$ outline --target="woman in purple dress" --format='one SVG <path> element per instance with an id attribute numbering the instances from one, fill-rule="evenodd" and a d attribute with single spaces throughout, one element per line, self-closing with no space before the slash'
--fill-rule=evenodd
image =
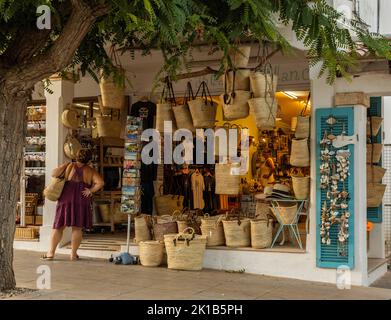
<path id="1" fill-rule="evenodd" d="M 100 190 L 104 186 L 104 181 L 97 171 L 87 165 L 91 161 L 92 155 L 91 150 L 83 149 L 78 152 L 76 162 L 64 164 L 53 170 L 52 177 L 60 177 L 64 172 L 66 181 L 61 196 L 57 202 L 56 213 L 51 238 L 50 248 L 46 254 L 42 256 L 42 259 L 47 260 L 53 259 L 58 244 L 61 240 L 65 227 L 72 227 L 72 232 L 71 244 L 72 250 L 70 260 L 78 260 L 77 251 L 82 240 L 82 232 L 83 228 L 87 229 L 92 227 L 92 194 Z"/>

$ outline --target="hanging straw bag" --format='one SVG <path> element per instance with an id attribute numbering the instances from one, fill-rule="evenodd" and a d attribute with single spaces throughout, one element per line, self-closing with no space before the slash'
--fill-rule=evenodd
<path id="1" fill-rule="evenodd" d="M 165 240 L 164 239 L 164 235 L 169 234 L 177 233 L 178 231 L 177 223 L 173 217 L 170 217 L 170 219 L 158 219 L 158 217 L 154 217 L 152 221 L 153 221 L 153 232 L 154 240 L 161 241 Z"/>
<path id="2" fill-rule="evenodd" d="M 380 206 L 383 200 L 384 195 L 387 185 L 383 184 L 375 183 L 367 183 L 367 207 L 372 208 L 376 208 Z"/>
<path id="3" fill-rule="evenodd" d="M 270 214 L 261 218 L 250 221 L 251 227 L 251 245 L 253 248 L 257 248 L 261 249 L 270 247 L 272 242 L 273 224 L 274 219 Z"/>
<path id="4" fill-rule="evenodd" d="M 164 243 L 157 241 L 141 241 L 139 244 L 139 253 L 140 261 L 141 265 L 149 267 L 157 267 L 161 265 L 163 261 L 164 255 Z"/>
<path id="5" fill-rule="evenodd" d="M 65 110 L 64 110 L 61 116 L 62 123 L 66 128 L 73 129 L 77 129 L 79 126 L 80 121 L 79 120 L 79 115 L 77 111 L 73 109 L 67 109 Z"/>
<path id="6" fill-rule="evenodd" d="M 67 134 L 66 140 L 63 147 L 64 153 L 69 159 L 75 160 L 79 151 L 83 148 L 82 147 L 80 143 L 76 138 L 69 134 L 68 136 Z"/>
<path id="7" fill-rule="evenodd" d="M 159 189 L 159 191 L 160 195 L 155 196 L 154 199 L 157 215 L 161 216 L 164 215 L 172 215 L 173 212 L 177 210 L 182 210 L 183 208 L 183 203 L 184 197 L 180 195 L 173 194 L 169 194 L 163 195 L 162 190 L 163 192 L 163 186 L 161 185 Z"/>
<path id="8" fill-rule="evenodd" d="M 176 218 L 178 227 L 178 231 L 179 233 L 189 227 L 193 228 L 195 233 L 201 235 L 200 222 L 199 216 L 203 214 L 203 211 L 200 209 L 196 209 L 192 210 L 189 208 L 184 208 L 180 213 L 178 210 L 172 215 Z"/>
<path id="9" fill-rule="evenodd" d="M 254 98 L 274 97 L 277 90 L 278 77 L 273 72 L 272 66 L 268 61 L 260 65 L 262 66 L 256 68 L 254 72 L 250 75 L 250 79 L 251 91 Z"/>
<path id="10" fill-rule="evenodd" d="M 310 190 L 310 177 L 308 176 L 292 176 L 292 186 L 294 193 L 296 199 L 300 200 L 304 200 L 308 199 Z"/>
<path id="11" fill-rule="evenodd" d="M 112 114 L 110 115 L 105 115 L 101 114 L 101 115 L 96 117 L 98 134 L 99 137 L 121 138 L 122 126 L 119 113 L 116 118 Z"/>
<path id="12" fill-rule="evenodd" d="M 151 224 L 152 224 L 151 220 L 151 216 L 147 215 L 142 215 L 134 217 L 135 231 L 135 242 L 138 243 L 141 241 L 147 241 L 152 239 L 151 232 Z"/>
<path id="13" fill-rule="evenodd" d="M 382 117 L 378 117 L 372 116 L 368 118 L 367 123 L 366 132 L 367 130 L 367 136 L 377 136 L 382 124 L 383 120 L 383 118 Z M 371 128 L 372 126 L 372 130 Z"/>
<path id="14" fill-rule="evenodd" d="M 216 108 L 211 96 L 207 85 L 205 81 L 202 81 L 198 89 L 194 100 L 188 101 L 189 106 L 192 118 L 194 127 L 197 128 L 214 128 L 215 126 L 216 112 Z"/>
<path id="15" fill-rule="evenodd" d="M 382 153 L 383 145 L 378 143 L 372 143 L 367 145 L 366 162 L 370 164 L 377 163 L 379 163 L 381 158 Z"/>
<path id="16" fill-rule="evenodd" d="M 196 271 L 202 269 L 207 240 L 206 236 L 195 235 L 193 228 L 187 228 L 182 233 L 176 234 L 169 234 L 164 236 L 164 241 L 167 252 L 167 264 L 169 269 Z"/>
<path id="17" fill-rule="evenodd" d="M 232 65 L 237 68 L 246 68 L 248 64 L 250 56 L 251 50 L 251 46 L 240 46 L 237 48 L 231 48 L 229 51 L 229 55 Z"/>
<path id="18" fill-rule="evenodd" d="M 381 166 L 377 166 L 372 164 L 367 164 L 367 182 L 370 183 L 380 183 L 382 180 L 386 172 L 386 169 L 382 168 Z"/>
<path id="19" fill-rule="evenodd" d="M 226 219 L 222 221 L 223 225 L 224 233 L 227 247 L 249 247 L 251 244 L 251 232 L 250 219 L 245 218 L 243 219 L 240 218 L 240 211 L 232 210 L 228 215 L 227 213 Z"/>
<path id="20" fill-rule="evenodd" d="M 258 129 L 261 130 L 273 130 L 276 125 L 276 121 L 278 105 L 277 100 L 273 97 L 267 97 L 265 98 L 255 98 L 248 100 L 250 111 L 254 118 Z"/>
<path id="21" fill-rule="evenodd" d="M 164 133 L 164 121 L 171 121 L 172 125 L 172 130 L 175 131 L 176 129 L 175 117 L 173 111 L 173 107 L 176 106 L 176 100 L 173 88 L 172 83 L 168 78 L 166 78 L 161 97 L 156 109 L 156 128 L 160 133 Z"/>
<path id="22" fill-rule="evenodd" d="M 300 114 L 297 118 L 297 122 L 295 130 L 295 138 L 298 139 L 302 139 L 309 138 L 310 134 L 310 116 L 305 116 L 308 106 L 310 99 L 310 93 L 307 99 L 305 107 L 303 109 Z"/>
<path id="23" fill-rule="evenodd" d="M 215 165 L 215 174 L 216 184 L 215 193 L 218 194 L 231 195 L 235 195 L 239 194 L 240 190 L 240 176 L 237 171 L 241 164 L 235 163 L 229 163 L 225 164 L 219 163 Z"/>
<path id="24" fill-rule="evenodd" d="M 175 118 L 176 124 L 178 129 L 185 129 L 189 130 L 194 133 L 195 129 L 193 125 L 193 122 L 188 104 L 188 101 L 193 100 L 194 100 L 194 96 L 191 84 L 192 83 L 188 82 L 183 105 L 173 106 L 172 108 Z"/>
<path id="25" fill-rule="evenodd" d="M 224 87 L 226 87 L 228 92 L 232 92 L 236 89 L 237 90 L 250 91 L 250 78 L 249 78 L 251 71 L 248 69 L 239 69 L 235 71 L 229 71 L 225 72 L 225 74 L 223 78 L 224 83 Z"/>
<path id="26" fill-rule="evenodd" d="M 43 193 L 46 199 L 50 200 L 51 201 L 58 201 L 58 200 L 61 196 L 66 180 L 67 175 L 67 171 L 70 166 L 69 164 L 60 175 L 60 176 L 56 177 L 52 177 L 48 186 L 44 189 Z"/>
<path id="27" fill-rule="evenodd" d="M 215 216 L 211 217 L 207 214 L 205 214 L 203 218 L 201 220 L 201 227 L 202 235 L 206 236 L 207 238 L 207 246 L 221 246 L 225 245 L 225 241 L 224 232 L 222 221 L 225 217 L 224 215 Z"/>
<path id="28" fill-rule="evenodd" d="M 310 160 L 308 144 L 308 139 L 292 139 L 292 143 L 290 159 L 290 163 L 292 166 L 299 167 L 306 167 L 310 166 Z"/>

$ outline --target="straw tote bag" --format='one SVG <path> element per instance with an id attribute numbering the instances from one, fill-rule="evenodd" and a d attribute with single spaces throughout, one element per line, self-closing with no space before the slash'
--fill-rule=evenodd
<path id="1" fill-rule="evenodd" d="M 308 144 L 308 140 L 307 138 L 305 139 L 292 139 L 292 143 L 290 159 L 290 163 L 292 166 L 299 167 L 306 167 L 310 166 L 310 158 Z"/>
<path id="2" fill-rule="evenodd" d="M 157 213 L 157 215 L 161 216 L 164 215 L 172 215 L 176 210 L 180 210 L 180 212 L 183 208 L 183 203 L 184 197 L 180 195 L 170 194 L 163 195 L 162 190 L 163 186 L 160 186 L 159 191 L 159 195 L 154 197 L 155 205 Z"/>
<path id="3" fill-rule="evenodd" d="M 226 87 L 228 91 L 229 92 L 230 92 L 234 91 L 234 87 L 237 90 L 250 91 L 250 80 L 249 75 L 250 77 L 251 70 L 247 69 L 237 69 L 239 70 L 231 71 L 227 71 L 224 75 L 223 79 L 224 83 L 224 87 Z"/>
<path id="4" fill-rule="evenodd" d="M 250 219 L 246 218 L 241 219 L 241 211 L 233 209 L 226 215 L 226 219 L 222 221 L 223 225 L 225 238 L 227 247 L 249 247 L 251 244 L 251 232 Z"/>
<path id="5" fill-rule="evenodd" d="M 251 246 L 254 248 L 266 248 L 270 247 L 272 242 L 273 224 L 274 220 L 272 214 L 261 217 L 263 218 L 254 219 L 250 221 L 251 225 Z"/>
<path id="6" fill-rule="evenodd" d="M 164 239 L 164 235 L 169 234 L 178 233 L 178 230 L 177 223 L 174 217 L 170 216 L 164 219 L 159 219 L 159 217 L 153 217 L 152 223 L 153 225 L 153 234 L 154 240 L 161 241 L 165 240 Z"/>
<path id="7" fill-rule="evenodd" d="M 215 165 L 215 173 L 216 185 L 215 192 L 216 194 L 231 195 L 235 195 L 239 194 L 240 190 L 240 176 L 238 172 L 236 172 L 239 168 L 241 164 L 235 163 L 231 163 L 223 164 L 219 163 Z"/>
<path id="8" fill-rule="evenodd" d="M 101 115 L 96 117 L 97 125 L 98 136 L 101 137 L 105 137 L 120 138 L 121 136 L 122 127 L 120 117 L 120 115 L 115 116 L 114 117 L 112 113 L 109 115 L 105 115 L 101 114 Z"/>
<path id="9" fill-rule="evenodd" d="M 308 176 L 292 176 L 292 187 L 294 192 L 295 198 L 299 200 L 303 200 L 308 199 L 310 190 L 310 177 Z"/>
<path id="10" fill-rule="evenodd" d="M 188 82 L 183 105 L 173 106 L 172 108 L 174 115 L 176 123 L 178 129 L 186 129 L 192 131 L 190 132 L 195 132 L 195 129 L 193 125 L 193 122 L 188 104 L 188 101 L 193 100 L 194 100 L 194 96 L 191 84 L 192 83 Z"/>
<path id="11" fill-rule="evenodd" d="M 248 64 L 250 56 L 251 50 L 251 46 L 240 46 L 237 48 L 231 48 L 229 51 L 229 56 L 233 66 L 237 68 L 246 68 Z"/>
<path id="12" fill-rule="evenodd" d="M 160 101 L 157 105 L 156 112 L 156 128 L 160 133 L 164 133 L 164 121 L 171 121 L 172 125 L 172 130 L 175 131 L 176 129 L 175 117 L 173 111 L 173 106 L 176 106 L 176 101 L 173 88 L 171 81 L 167 77 L 161 96 Z"/>
<path id="13" fill-rule="evenodd" d="M 159 241 L 143 241 L 139 243 L 139 251 L 140 261 L 141 265 L 148 267 L 157 267 L 161 265 L 163 261 L 164 255 L 164 243 L 163 243 Z"/>
<path id="14" fill-rule="evenodd" d="M 66 173 L 70 165 L 71 164 L 67 165 L 63 172 L 57 177 L 52 177 L 50 182 L 48 186 L 44 189 L 43 193 L 46 199 L 50 200 L 51 201 L 58 201 L 58 200 L 61 196 L 66 180 L 67 173 L 66 175 Z"/>
<path id="15" fill-rule="evenodd" d="M 151 216 L 149 215 L 143 215 L 142 213 L 142 215 L 134 217 L 135 231 L 135 242 L 138 243 L 141 241 L 147 241 L 152 239 L 151 232 L 152 223 L 151 220 Z"/>
<path id="16" fill-rule="evenodd" d="M 250 74 L 250 85 L 252 94 L 254 98 L 260 98 L 265 97 L 274 96 L 277 90 L 278 76 L 273 73 L 273 69 L 270 63 L 266 63 L 260 68 L 255 69 L 254 73 Z"/>
<path id="17" fill-rule="evenodd" d="M 306 111 L 308 107 L 308 104 L 310 100 L 310 93 L 309 95 L 306 104 L 301 113 L 297 118 L 297 123 L 296 125 L 295 136 L 298 140 L 299 139 L 309 138 L 310 134 L 310 118 L 309 116 L 305 116 Z"/>
<path id="18" fill-rule="evenodd" d="M 253 116 L 255 120 L 258 130 L 273 130 L 276 125 L 276 121 L 278 105 L 277 100 L 273 97 L 266 97 L 264 98 L 253 98 L 248 101 L 250 109 L 250 112 Z"/>
<path id="19" fill-rule="evenodd" d="M 101 97 L 99 97 L 99 101 L 102 113 L 108 109 L 114 109 L 123 110 L 125 103 L 125 88 L 124 84 L 117 84 L 113 75 L 107 76 L 103 74 L 103 71 L 101 71 L 101 75 L 99 83 L 101 93 Z M 125 77 L 125 71 L 120 65 L 117 55 L 114 50 L 112 46 L 110 54 L 116 66 L 116 73 L 121 77 Z"/>
<path id="20" fill-rule="evenodd" d="M 215 105 L 213 101 L 207 85 L 205 81 L 202 81 L 198 89 L 194 100 L 188 101 L 189 106 L 192 118 L 194 127 L 197 128 L 214 128 L 215 126 L 216 113 L 216 109 Z"/>

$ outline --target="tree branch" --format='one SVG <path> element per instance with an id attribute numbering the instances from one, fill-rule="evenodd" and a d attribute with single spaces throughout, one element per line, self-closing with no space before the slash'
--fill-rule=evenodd
<path id="1" fill-rule="evenodd" d="M 71 0 L 72 8 L 72 12 L 62 32 L 52 46 L 46 53 L 38 55 L 27 61 L 9 70 L 4 77 L 8 89 L 15 93 L 21 90 L 29 90 L 36 83 L 49 76 L 62 70 L 68 66 L 72 60 L 77 49 L 95 22 L 97 18 L 108 13 L 110 6 L 106 3 L 93 7 L 91 7 L 82 0 Z"/>

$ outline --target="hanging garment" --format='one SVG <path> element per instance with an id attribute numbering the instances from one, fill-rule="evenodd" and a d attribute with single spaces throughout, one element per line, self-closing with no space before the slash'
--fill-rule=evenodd
<path id="1" fill-rule="evenodd" d="M 216 210 L 217 206 L 215 196 L 215 178 L 211 175 L 205 175 L 204 178 L 205 190 L 204 192 L 205 212 L 212 212 L 215 208 Z"/>
<path id="2" fill-rule="evenodd" d="M 193 194 L 193 203 L 194 209 L 203 209 L 205 205 L 203 198 L 203 192 L 205 188 L 204 181 L 204 179 L 201 173 L 197 172 L 191 175 L 191 182 Z"/>

